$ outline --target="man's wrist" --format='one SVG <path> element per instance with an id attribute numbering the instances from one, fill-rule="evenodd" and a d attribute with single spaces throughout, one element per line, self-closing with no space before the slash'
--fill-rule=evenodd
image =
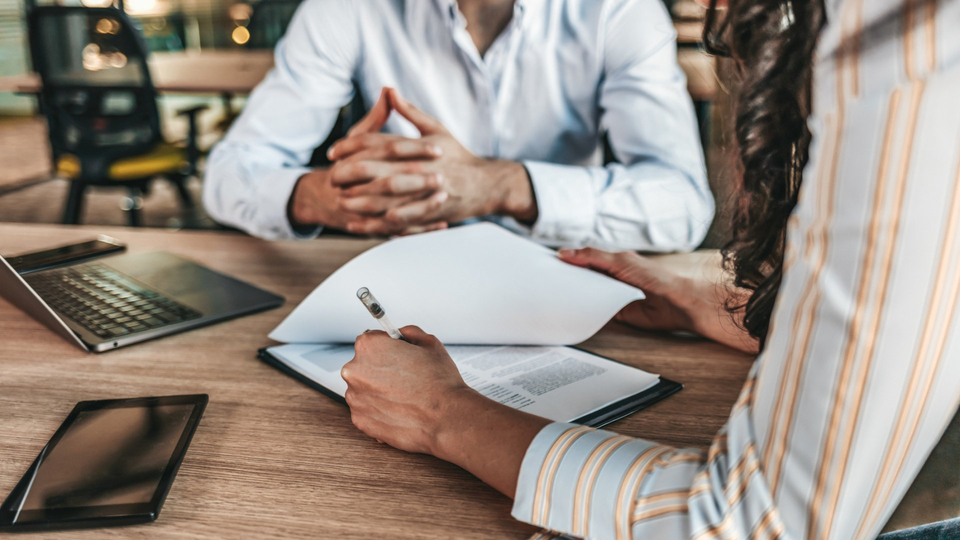
<path id="1" fill-rule="evenodd" d="M 521 222 L 531 224 L 535 222 L 538 216 L 538 209 L 532 183 L 528 172 L 522 164 L 510 161 L 486 160 L 485 174 L 492 179 L 497 188 L 496 193 L 495 207 L 491 213 L 511 217 Z"/>
<path id="2" fill-rule="evenodd" d="M 301 176 L 295 184 L 290 196 L 287 206 L 287 217 L 292 229 L 298 231 L 317 226 L 306 223 L 302 220 L 303 208 L 301 188 L 305 178 L 310 174 L 308 173 Z"/>
<path id="3" fill-rule="evenodd" d="M 324 182 L 327 174 L 327 169 L 316 169 L 301 176 L 295 185 L 288 203 L 288 219 L 292 228 L 297 231 L 305 230 L 309 231 L 315 229 L 319 226 L 329 226 L 330 219 L 322 202 L 317 195 L 319 190 L 317 184 Z"/>

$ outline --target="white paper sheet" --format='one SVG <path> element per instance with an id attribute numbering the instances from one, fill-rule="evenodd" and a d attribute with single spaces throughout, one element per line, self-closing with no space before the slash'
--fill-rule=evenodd
<path id="1" fill-rule="evenodd" d="M 619 400 L 646 390 L 659 382 L 659 376 L 579 350 L 567 347 L 536 347 L 455 346 L 447 348 L 466 383 L 489 398 L 512 407 L 555 421 L 570 421 L 575 420 Z M 340 368 L 354 357 L 353 345 L 316 345 L 292 344 L 269 348 L 270 353 L 298 372 L 342 396 L 348 387 L 340 376 Z"/>
<path id="2" fill-rule="evenodd" d="M 358 288 L 369 287 L 397 327 L 414 324 L 435 335 L 446 344 L 549 345 L 577 344 L 589 338 L 630 302 L 644 298 L 642 291 L 592 271 L 572 266 L 559 260 L 555 252 L 492 224 L 484 223 L 392 240 L 359 255 L 324 281 L 270 334 L 270 338 L 285 343 L 353 343 L 359 333 L 380 328 L 355 295 Z"/>

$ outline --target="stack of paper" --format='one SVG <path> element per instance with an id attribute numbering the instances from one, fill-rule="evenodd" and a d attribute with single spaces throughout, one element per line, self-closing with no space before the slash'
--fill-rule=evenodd
<path id="1" fill-rule="evenodd" d="M 578 343 L 593 335 L 628 303 L 644 298 L 643 292 L 598 273 L 562 263 L 552 251 L 491 224 L 480 224 L 389 241 L 360 255 L 325 280 L 269 337 L 289 344 L 261 350 L 261 358 L 342 402 L 347 386 L 339 370 L 354 357 L 353 341 L 365 330 L 380 328 L 356 296 L 357 289 L 367 286 L 379 300 L 390 318 L 399 326 L 414 324 L 441 338 L 467 384 L 492 400 L 551 419 L 602 425 L 647 406 L 679 390 L 680 385 L 635 368 L 576 349 L 557 346 Z"/>
<path id="2" fill-rule="evenodd" d="M 289 343 L 351 343 L 363 330 L 380 328 L 355 295 L 359 288 L 368 287 L 382 304 L 390 318 L 400 327 L 413 324 L 438 337 L 444 344 L 561 345 L 580 343 L 596 333 L 626 304 L 644 298 L 642 291 L 593 271 L 572 266 L 559 260 L 555 252 L 491 224 L 479 224 L 388 241 L 356 257 L 324 281 L 269 335 L 273 340 Z"/>

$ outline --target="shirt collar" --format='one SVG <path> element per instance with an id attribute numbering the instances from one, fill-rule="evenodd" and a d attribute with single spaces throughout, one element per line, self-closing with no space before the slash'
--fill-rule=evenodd
<path id="1" fill-rule="evenodd" d="M 456 6 L 459 0 L 436 0 L 442 7 Z M 516 4 L 523 8 L 527 5 L 531 4 L 536 3 L 537 0 L 515 0 Z"/>
<path id="2" fill-rule="evenodd" d="M 457 22 L 463 23 L 458 6 L 458 0 L 435 0 L 443 12 L 449 17 L 448 21 L 452 23 Z M 523 17 L 530 10 L 529 8 L 543 0 L 514 0 L 515 4 L 515 16 Z"/>

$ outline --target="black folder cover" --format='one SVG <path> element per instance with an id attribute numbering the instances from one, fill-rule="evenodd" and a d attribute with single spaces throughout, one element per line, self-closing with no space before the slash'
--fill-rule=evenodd
<path id="1" fill-rule="evenodd" d="M 679 391 L 683 388 L 682 384 L 666 379 L 662 377 L 656 385 L 641 392 L 624 398 L 572 421 L 574 423 L 592 427 L 602 427 L 646 408 Z M 270 353 L 267 348 L 258 350 L 258 357 L 265 362 L 336 401 L 346 406 L 344 398 L 320 384 L 296 371 Z"/>

